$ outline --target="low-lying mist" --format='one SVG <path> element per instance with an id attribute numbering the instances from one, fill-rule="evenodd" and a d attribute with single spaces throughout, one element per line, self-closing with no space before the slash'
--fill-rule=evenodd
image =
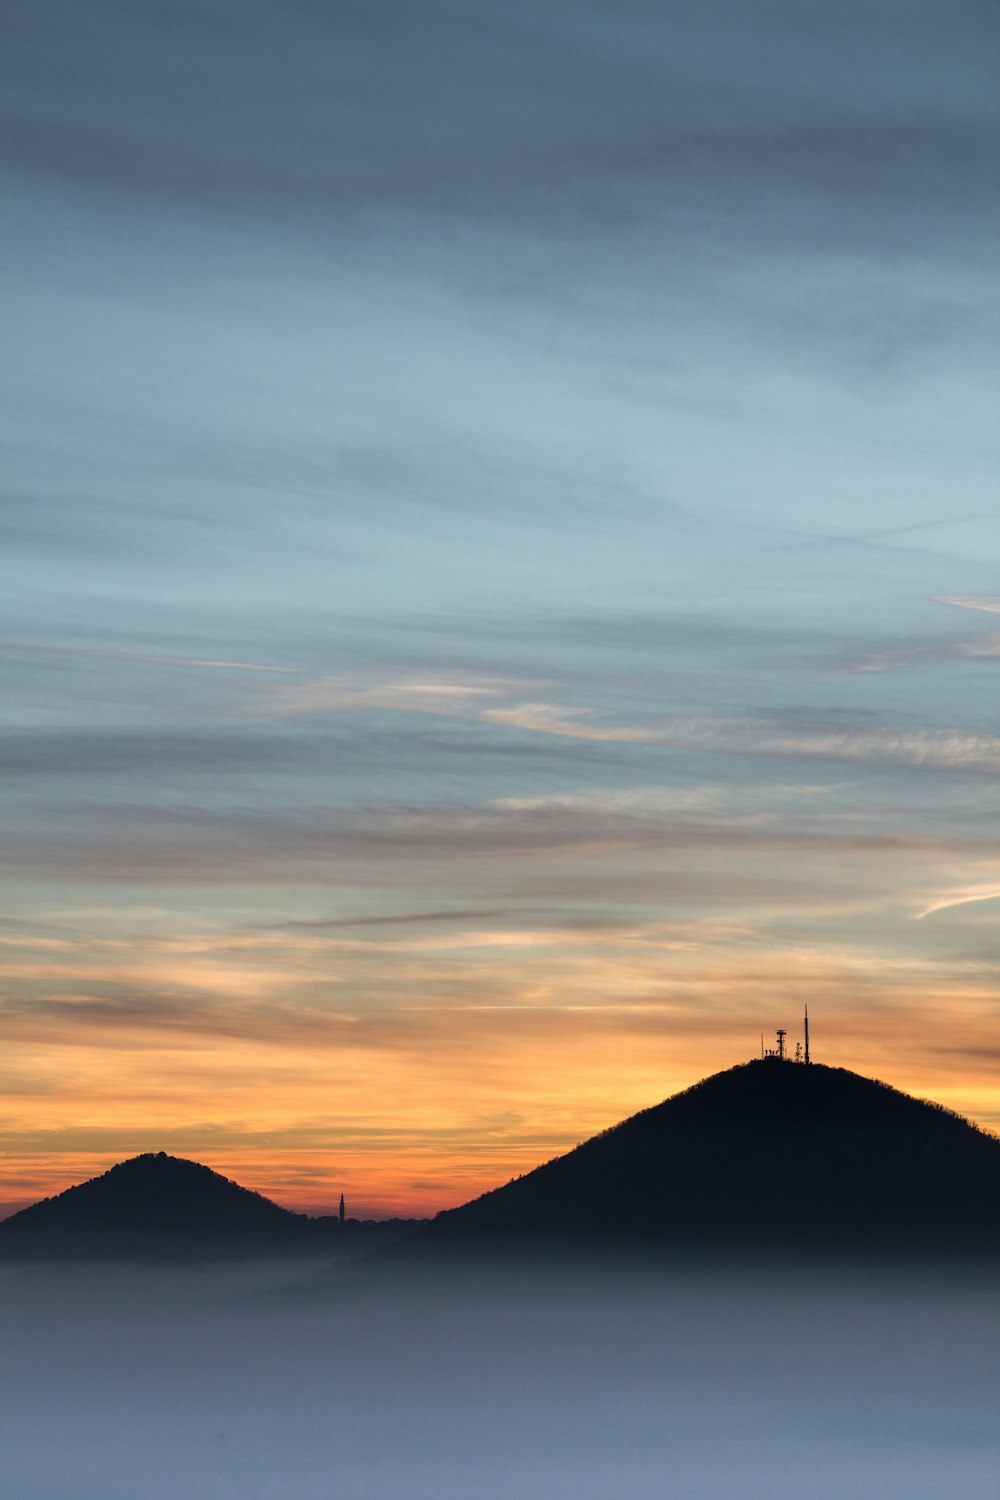
<path id="1" fill-rule="evenodd" d="M 1000 1288 L 973 1273 L 634 1270 L 565 1274 L 551 1269 L 462 1276 L 442 1271 L 245 1264 L 198 1267 L 1 1266 L 2 1388 L 0 1403 L 0 1494 L 25 1500 L 501 1500 L 939 1500 L 993 1500 L 997 1472 Z"/>

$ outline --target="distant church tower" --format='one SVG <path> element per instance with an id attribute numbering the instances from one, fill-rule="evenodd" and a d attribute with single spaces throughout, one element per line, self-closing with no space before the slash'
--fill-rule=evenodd
<path id="1" fill-rule="evenodd" d="M 339 1206 L 339 1212 L 338 1216 L 340 1225 L 343 1226 L 345 1222 L 345 1201 L 343 1193 L 340 1195 Z"/>

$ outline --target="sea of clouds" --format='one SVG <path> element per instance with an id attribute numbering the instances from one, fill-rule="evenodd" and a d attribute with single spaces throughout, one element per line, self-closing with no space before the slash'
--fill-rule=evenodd
<path id="1" fill-rule="evenodd" d="M 996 1406 L 1000 1289 L 975 1278 L 915 1277 L 890 1272 L 790 1273 L 771 1270 L 560 1274 L 550 1270 L 478 1277 L 245 1264 L 195 1269 L 9 1266 L 0 1269 L 0 1324 L 4 1328 L 0 1414 L 0 1493 L 22 1500 L 356 1500 L 664 1500 L 893 1500 L 993 1500 L 999 1442 Z"/>

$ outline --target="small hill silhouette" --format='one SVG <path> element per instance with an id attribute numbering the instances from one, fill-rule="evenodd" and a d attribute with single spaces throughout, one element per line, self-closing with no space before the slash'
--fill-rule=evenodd
<path id="1" fill-rule="evenodd" d="M 104 1174 L 34 1204 L 0 1222 L 0 1258 L 152 1257 L 159 1259 L 310 1254 L 352 1256 L 410 1234 L 420 1221 L 345 1221 L 332 1216 L 313 1218 L 286 1209 L 196 1162 L 161 1153 L 146 1153 L 115 1165 Z"/>
<path id="2" fill-rule="evenodd" d="M 682 1254 L 856 1253 L 996 1255 L 1000 1243 L 1000 1143 L 959 1116 L 844 1069 L 764 1059 L 721 1072 L 596 1136 L 565 1155 L 454 1210 L 443 1212 L 399 1250 L 423 1255 L 550 1248 L 643 1247 Z"/>
<path id="3" fill-rule="evenodd" d="M 157 1246 L 174 1253 L 232 1242 L 279 1241 L 293 1235 L 307 1223 L 305 1217 L 291 1212 L 202 1165 L 161 1152 L 144 1154 L 118 1164 L 102 1175 L 36 1203 L 0 1223 L 0 1250 L 10 1252 L 28 1248 L 65 1254 L 110 1251 L 137 1252 Z"/>

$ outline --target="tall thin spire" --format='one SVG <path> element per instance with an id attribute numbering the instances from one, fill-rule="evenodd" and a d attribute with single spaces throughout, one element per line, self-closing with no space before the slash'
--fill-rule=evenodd
<path id="1" fill-rule="evenodd" d="M 345 1221 L 345 1202 L 343 1192 L 340 1196 L 339 1207 L 339 1222 L 342 1226 Z"/>
<path id="2" fill-rule="evenodd" d="M 806 1002 L 804 1008 L 804 1063 L 808 1065 L 810 1061 L 809 1042 L 809 1030 L 808 1007 Z"/>

